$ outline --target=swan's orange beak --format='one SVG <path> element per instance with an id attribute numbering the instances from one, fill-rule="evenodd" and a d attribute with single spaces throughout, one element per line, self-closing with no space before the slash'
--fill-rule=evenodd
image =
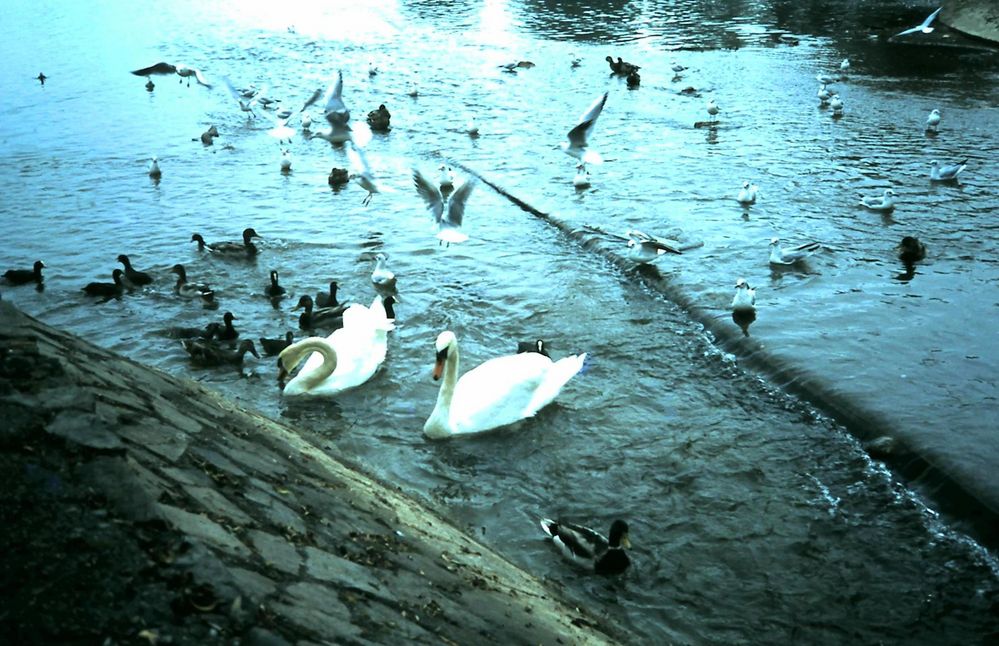
<path id="1" fill-rule="evenodd" d="M 441 378 L 447 356 L 447 348 L 437 353 L 436 360 L 432 375 L 433 379 L 436 381 Z"/>

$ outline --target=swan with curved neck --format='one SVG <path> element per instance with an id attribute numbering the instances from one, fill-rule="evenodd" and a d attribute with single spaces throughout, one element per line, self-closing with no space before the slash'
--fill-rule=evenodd
<path id="1" fill-rule="evenodd" d="M 454 435 L 478 433 L 505 426 L 532 416 L 555 399 L 561 390 L 582 368 L 586 354 L 573 355 L 554 362 L 549 357 L 534 352 L 502 356 L 487 361 L 458 378 L 459 352 L 457 339 L 452 331 L 444 331 L 438 337 L 436 343 L 437 356 L 433 376 L 435 380 L 442 379 L 435 408 L 425 423 L 424 433 L 433 440 Z"/>
<path id="2" fill-rule="evenodd" d="M 380 298 L 376 298 L 370 308 L 356 304 L 348 308 L 343 315 L 344 326 L 326 337 L 310 337 L 290 345 L 279 354 L 280 382 L 304 360 L 305 364 L 299 371 L 284 387 L 283 394 L 287 396 L 333 396 L 348 389 L 360 386 L 372 377 L 384 361 L 387 350 L 387 333 L 395 328 L 393 322 L 387 318 L 384 306 Z"/>

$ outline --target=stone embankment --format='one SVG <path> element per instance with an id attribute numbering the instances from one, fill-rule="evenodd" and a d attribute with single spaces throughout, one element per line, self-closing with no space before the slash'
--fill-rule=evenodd
<path id="1" fill-rule="evenodd" d="M 940 18 L 943 23 L 956 30 L 970 36 L 999 44 L 999 3 L 994 0 L 949 0 L 944 5 Z"/>
<path id="2" fill-rule="evenodd" d="M 328 455 L 288 427 L 242 409 L 194 383 L 152 370 L 47 326 L 0 301 L 0 471 L 2 475 L 0 597 L 0 627 L 9 643 L 167 644 L 171 643 L 502 644 L 612 644 L 611 627 L 564 602 L 556 591 L 459 530 L 424 505 Z"/>

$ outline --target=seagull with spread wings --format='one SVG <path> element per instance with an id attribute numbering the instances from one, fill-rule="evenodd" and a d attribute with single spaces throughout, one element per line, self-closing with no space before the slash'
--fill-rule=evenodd
<path id="1" fill-rule="evenodd" d="M 461 230 L 465 205 L 474 185 L 474 180 L 470 178 L 453 191 L 446 203 L 442 194 L 436 183 L 429 180 L 418 170 L 414 169 L 413 173 L 414 183 L 418 193 L 426 204 L 428 210 L 433 217 L 438 230 L 436 236 L 442 244 L 460 243 L 465 241 L 469 238 Z"/>

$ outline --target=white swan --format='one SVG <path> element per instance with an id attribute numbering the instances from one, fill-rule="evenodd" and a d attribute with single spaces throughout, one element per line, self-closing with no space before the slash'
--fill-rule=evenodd
<path id="1" fill-rule="evenodd" d="M 376 298 L 370 308 L 357 304 L 350 306 L 343 314 L 344 326 L 327 337 L 311 337 L 292 344 L 279 354 L 281 377 L 290 372 L 305 358 L 305 364 L 294 378 L 284 386 L 283 395 L 288 396 L 333 396 L 364 383 L 372 377 L 384 361 L 387 349 L 387 333 L 395 328 L 393 322 L 387 318 L 384 306 L 380 298 Z"/>
<path id="2" fill-rule="evenodd" d="M 424 426 L 424 434 L 433 439 L 445 438 L 453 435 L 478 433 L 511 424 L 534 415 L 542 408 L 554 400 L 564 386 L 582 367 L 587 354 L 573 355 L 554 362 L 547 356 L 534 352 L 502 356 L 487 361 L 458 378 L 459 358 L 458 343 L 454 332 L 444 331 L 438 337 L 436 343 L 437 358 L 433 374 L 435 380 L 443 378 L 435 407 Z"/>

